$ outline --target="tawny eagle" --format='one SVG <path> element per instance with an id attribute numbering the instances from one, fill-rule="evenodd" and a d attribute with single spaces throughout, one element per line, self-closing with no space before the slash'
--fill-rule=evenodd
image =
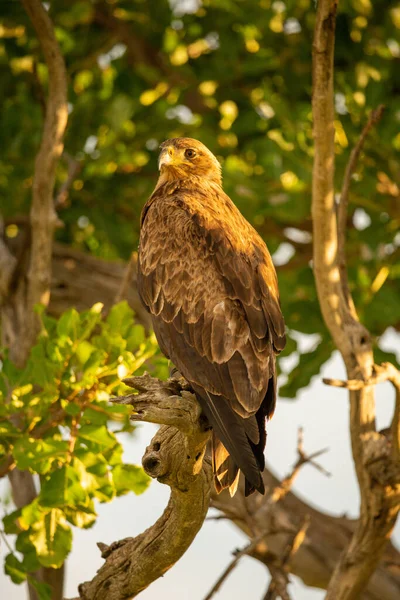
<path id="1" fill-rule="evenodd" d="M 159 159 L 160 176 L 155 189 L 142 211 L 139 250 L 138 286 L 141 298 L 151 316 L 155 333 L 161 349 L 191 385 L 213 430 L 212 447 L 214 479 L 217 492 L 228 486 L 232 495 L 236 490 L 240 470 L 244 474 L 246 496 L 256 490 L 264 494 L 262 474 L 265 464 L 266 420 L 272 416 L 276 400 L 276 372 L 275 357 L 285 346 L 285 328 L 280 306 L 276 272 L 265 243 L 222 189 L 220 164 L 214 155 L 199 141 L 188 138 L 175 138 L 163 142 Z"/>

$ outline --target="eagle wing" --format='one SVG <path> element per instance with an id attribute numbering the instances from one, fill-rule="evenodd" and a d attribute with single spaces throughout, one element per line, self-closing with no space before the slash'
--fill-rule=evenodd
<path id="1" fill-rule="evenodd" d="M 159 190 L 144 209 L 140 241 L 138 282 L 141 298 L 151 314 L 155 332 L 161 348 L 193 387 L 216 434 L 214 458 L 219 464 L 219 471 L 227 475 L 219 477 L 222 488 L 225 480 L 232 484 L 240 467 L 249 482 L 248 490 L 263 488 L 260 472 L 264 467 L 265 418 L 272 415 L 275 403 L 275 356 L 285 345 L 284 321 L 281 313 L 275 269 L 265 244 L 221 189 L 209 186 L 204 190 L 183 189 Z M 229 470 L 225 459 L 229 453 L 234 461 Z M 227 451 L 226 456 L 218 445 L 219 439 Z"/>

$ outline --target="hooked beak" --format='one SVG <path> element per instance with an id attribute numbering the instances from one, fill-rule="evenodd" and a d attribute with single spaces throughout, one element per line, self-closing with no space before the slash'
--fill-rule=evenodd
<path id="1" fill-rule="evenodd" d="M 164 148 L 159 157 L 158 165 L 160 172 L 163 166 L 168 166 L 174 163 L 173 152 L 173 148 L 170 146 L 166 148 Z"/>

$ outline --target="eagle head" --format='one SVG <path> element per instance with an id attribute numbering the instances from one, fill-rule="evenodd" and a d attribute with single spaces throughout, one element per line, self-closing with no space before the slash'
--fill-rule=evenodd
<path id="1" fill-rule="evenodd" d="M 164 182 L 194 176 L 198 176 L 210 181 L 221 184 L 221 166 L 217 159 L 207 147 L 199 141 L 191 138 L 173 138 L 162 143 L 160 147 L 161 151 L 159 157 L 159 169 L 161 173 L 160 178 Z"/>

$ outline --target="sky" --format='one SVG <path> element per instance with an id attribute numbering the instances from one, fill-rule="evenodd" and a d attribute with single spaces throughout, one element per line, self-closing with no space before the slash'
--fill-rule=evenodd
<path id="1" fill-rule="evenodd" d="M 301 471 L 292 489 L 304 500 L 319 509 L 334 515 L 357 516 L 359 497 L 350 446 L 348 414 L 349 410 L 347 391 L 325 386 L 321 381 L 321 377 L 344 378 L 345 372 L 340 356 L 336 353 L 324 366 L 320 375 L 315 377 L 309 387 L 299 393 L 296 400 L 279 399 L 274 419 L 269 423 L 266 454 L 269 467 L 279 476 L 287 475 L 296 459 L 297 430 L 300 425 L 304 428 L 304 443 L 306 451 L 310 452 L 329 446 L 329 451 L 319 460 L 332 475 L 329 479 L 307 464 Z M 74 546 L 67 564 L 66 598 L 76 596 L 77 584 L 90 579 L 103 562 L 95 543 L 100 541 L 106 543 L 141 533 L 159 517 L 168 502 L 169 488 L 154 481 L 142 496 L 132 494 L 116 499 L 110 504 L 98 504 L 98 522 L 91 530 L 74 529 Z M 232 551 L 245 545 L 248 539 L 233 525 L 224 521 L 206 521 L 202 529 L 185 555 L 166 575 L 155 582 L 140 595 L 141 600 L 203 600 L 206 595 L 232 558 Z M 269 578 L 264 565 L 248 557 L 244 557 L 216 595 L 215 600 L 241 600 L 245 598 L 261 600 L 266 592 Z M 141 424 L 134 439 L 125 443 L 125 460 L 138 463 L 155 430 L 155 425 Z M 394 404 L 394 391 L 389 383 L 377 385 L 377 418 L 379 430 L 388 425 Z M 290 593 L 293 600 L 318 600 L 324 597 L 324 591 L 305 587 L 298 579 L 291 577 Z M 1 571 L 0 576 L 0 598 L 6 600 L 26 600 L 25 586 L 15 586 Z M 400 336 L 390 331 L 382 338 L 385 349 L 397 352 L 400 359 Z M 394 535 L 394 539 L 400 547 L 400 527 L 398 523 Z M 0 560 L 5 557 L 0 547 Z"/>

